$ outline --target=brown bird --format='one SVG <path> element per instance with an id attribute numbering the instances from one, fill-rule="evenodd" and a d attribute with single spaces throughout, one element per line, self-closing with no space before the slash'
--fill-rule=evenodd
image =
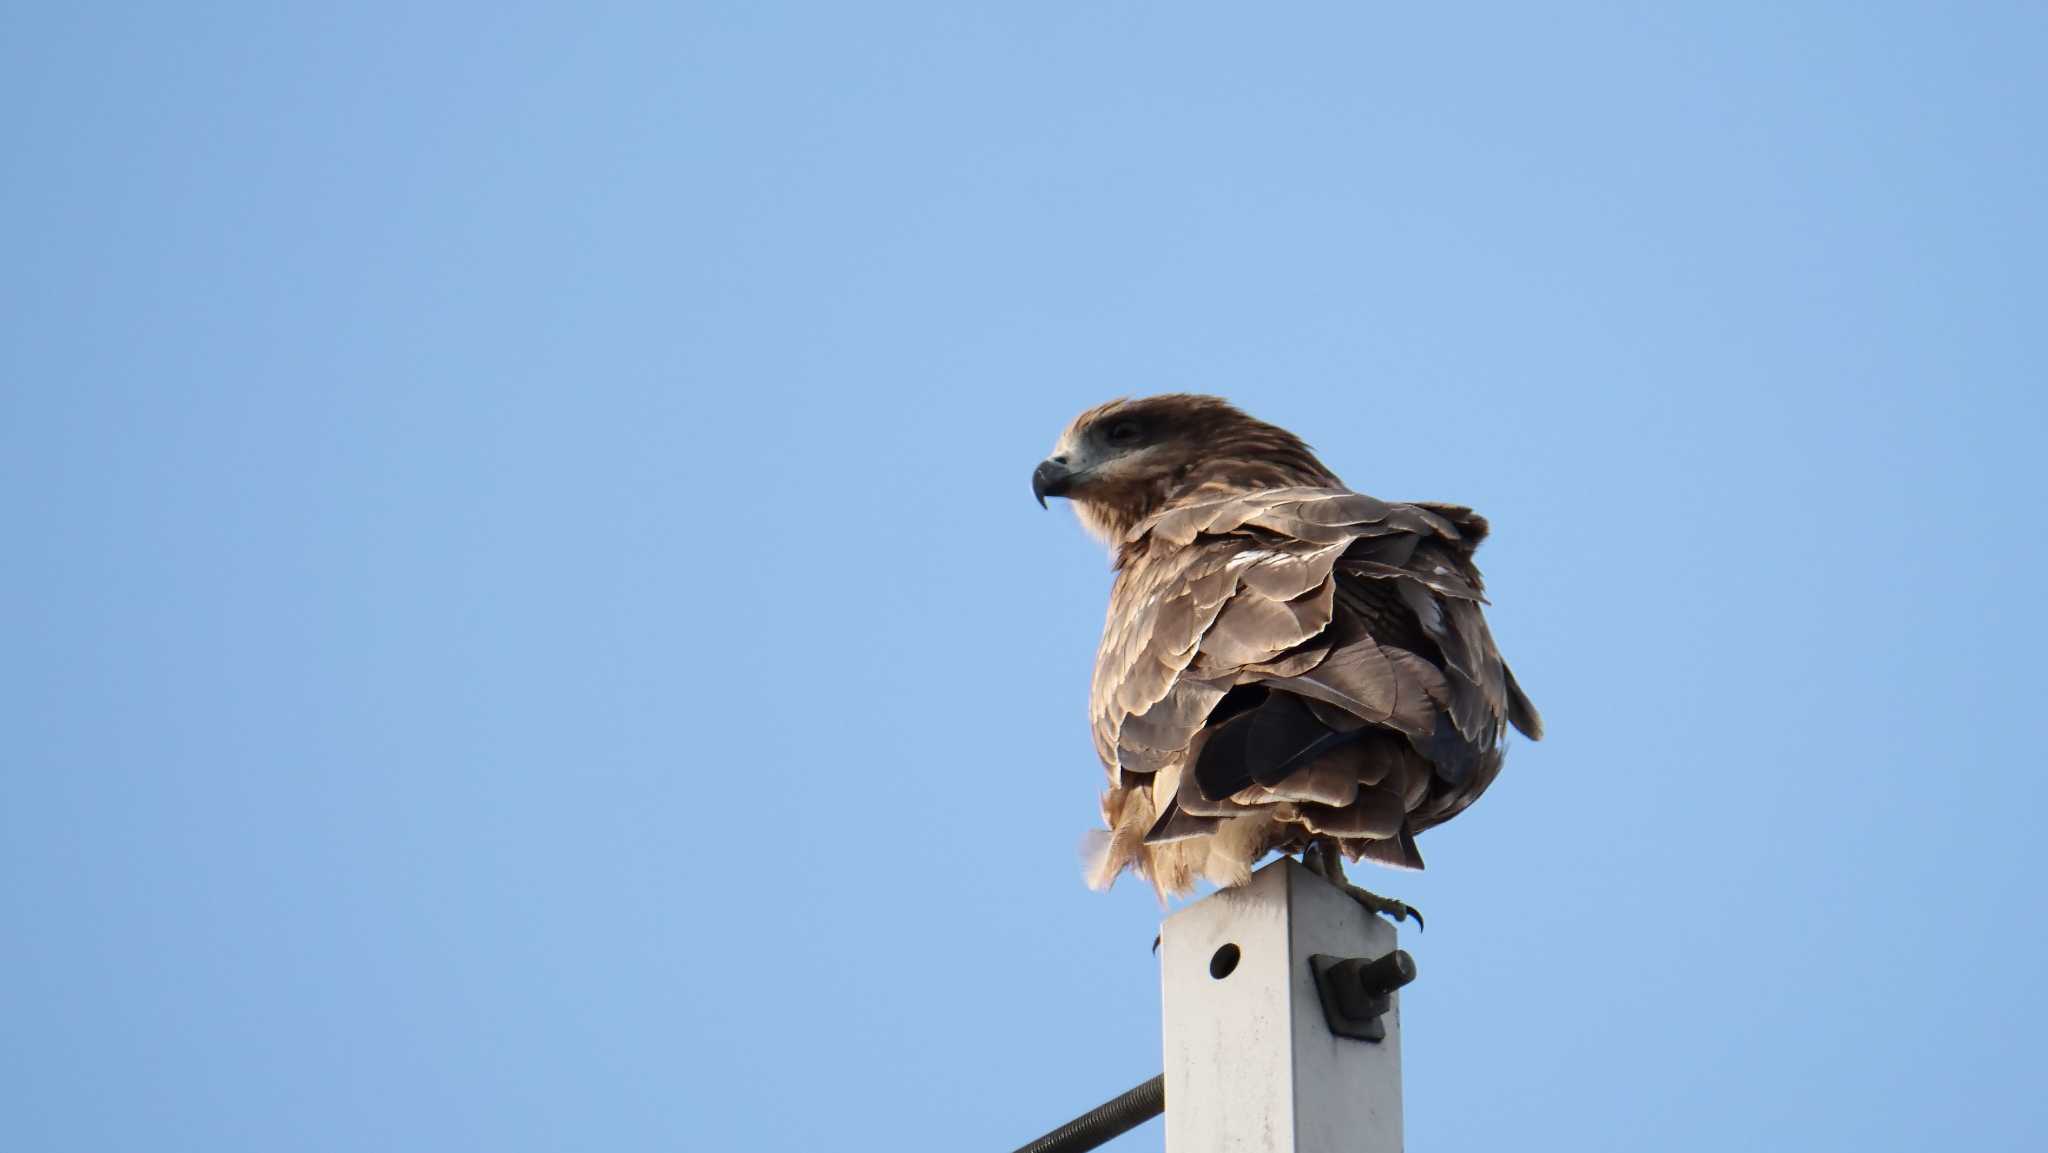
<path id="1" fill-rule="evenodd" d="M 1499 772 L 1507 726 L 1540 739 L 1541 719 L 1498 652 L 1482 613 L 1482 582 L 1471 558 L 1489 524 L 1467 507 L 1386 502 L 1348 490 L 1301 439 L 1213 397 L 1175 394 L 1113 401 L 1080 414 L 1032 475 L 1033 495 L 1068 497 L 1084 526 L 1112 549 L 1116 575 L 1094 673 L 1091 706 L 1095 746 L 1110 779 L 1101 801 L 1106 830 L 1091 834 L 1084 853 L 1090 886 L 1104 889 L 1126 868 L 1147 878 L 1162 897 L 1187 893 L 1199 877 L 1223 886 L 1241 884 L 1268 851 L 1291 852 L 1369 907 L 1399 920 L 1416 912 L 1344 881 L 1343 858 L 1421 869 L 1415 835 L 1456 815 L 1478 798 Z"/>

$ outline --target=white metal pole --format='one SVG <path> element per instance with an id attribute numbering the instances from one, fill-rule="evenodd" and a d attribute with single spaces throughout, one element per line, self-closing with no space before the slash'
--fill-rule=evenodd
<path id="1" fill-rule="evenodd" d="M 1398 1153 L 1402 1148 L 1399 994 L 1388 996 L 1382 1041 L 1333 1034 L 1310 958 L 1384 958 L 1398 944 L 1393 926 L 1290 858 L 1281 858 L 1238 888 L 1223 890 L 1168 917 L 1160 933 L 1167 1153 Z"/>

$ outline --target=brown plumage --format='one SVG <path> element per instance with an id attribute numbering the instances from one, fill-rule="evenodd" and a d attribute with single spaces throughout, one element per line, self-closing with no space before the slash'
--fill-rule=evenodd
<path id="1" fill-rule="evenodd" d="M 1346 489 L 1299 438 L 1213 397 L 1177 394 L 1111 402 L 1080 414 L 1032 477 L 1035 495 L 1069 497 L 1082 521 L 1113 551 L 1116 575 L 1090 693 L 1094 740 L 1110 781 L 1101 801 L 1106 828 L 1090 843 L 1089 882 L 1102 888 L 1128 867 L 1148 878 L 1161 895 L 1186 893 L 1200 876 L 1222 885 L 1240 884 L 1266 851 L 1298 852 L 1320 838 L 1349 857 L 1420 869 L 1415 836 L 1468 807 L 1499 773 L 1506 727 L 1540 738 L 1542 723 L 1494 645 L 1483 614 L 1483 586 L 1471 554 L 1488 532 L 1487 521 L 1462 506 L 1387 503 Z"/>

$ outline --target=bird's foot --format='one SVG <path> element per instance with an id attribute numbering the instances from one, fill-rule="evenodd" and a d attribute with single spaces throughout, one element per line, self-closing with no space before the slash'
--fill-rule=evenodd
<path id="1" fill-rule="evenodd" d="M 1373 913 L 1384 915 L 1397 922 L 1412 919 L 1419 930 L 1426 926 L 1419 910 L 1401 901 L 1380 896 L 1350 883 L 1344 875 L 1341 850 L 1329 840 L 1318 838 L 1303 849 L 1301 859 L 1304 866 L 1350 896 Z"/>
<path id="2" fill-rule="evenodd" d="M 1424 919 L 1419 910 L 1401 901 L 1381 896 L 1347 882 L 1339 881 L 1338 885 L 1344 892 L 1373 913 L 1383 915 L 1398 923 L 1412 919 L 1419 931 L 1425 928 Z"/>
<path id="3" fill-rule="evenodd" d="M 1344 884 L 1341 856 L 1323 840 L 1314 840 L 1300 852 L 1301 864 L 1312 873 L 1340 886 Z"/>

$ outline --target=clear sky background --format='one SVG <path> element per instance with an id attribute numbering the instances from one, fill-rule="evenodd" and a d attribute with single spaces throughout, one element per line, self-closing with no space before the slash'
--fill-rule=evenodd
<path id="1" fill-rule="evenodd" d="M 1213 390 L 1306 435 L 1355 488 L 1481 508 L 1495 632 L 1550 723 L 1474 810 L 1424 838 L 1427 874 L 1367 876 L 1430 913 L 1405 1007 L 1408 1138 L 1415 1150 L 2039 1149 L 2044 1147 L 2042 484 L 2048 351 L 2048 10 L 2039 5 L 1431 5 L 1313 4 L 8 6 L 0 15 L 0 782 L 0 1145 L 11 1150 L 1004 1150 L 1159 1069 L 1154 900 L 1140 884 L 1083 890 L 1073 851 L 1100 788 L 1084 697 L 1110 573 L 1069 515 L 1032 504 L 1027 474 L 1076 410 L 1123 392 Z"/>

